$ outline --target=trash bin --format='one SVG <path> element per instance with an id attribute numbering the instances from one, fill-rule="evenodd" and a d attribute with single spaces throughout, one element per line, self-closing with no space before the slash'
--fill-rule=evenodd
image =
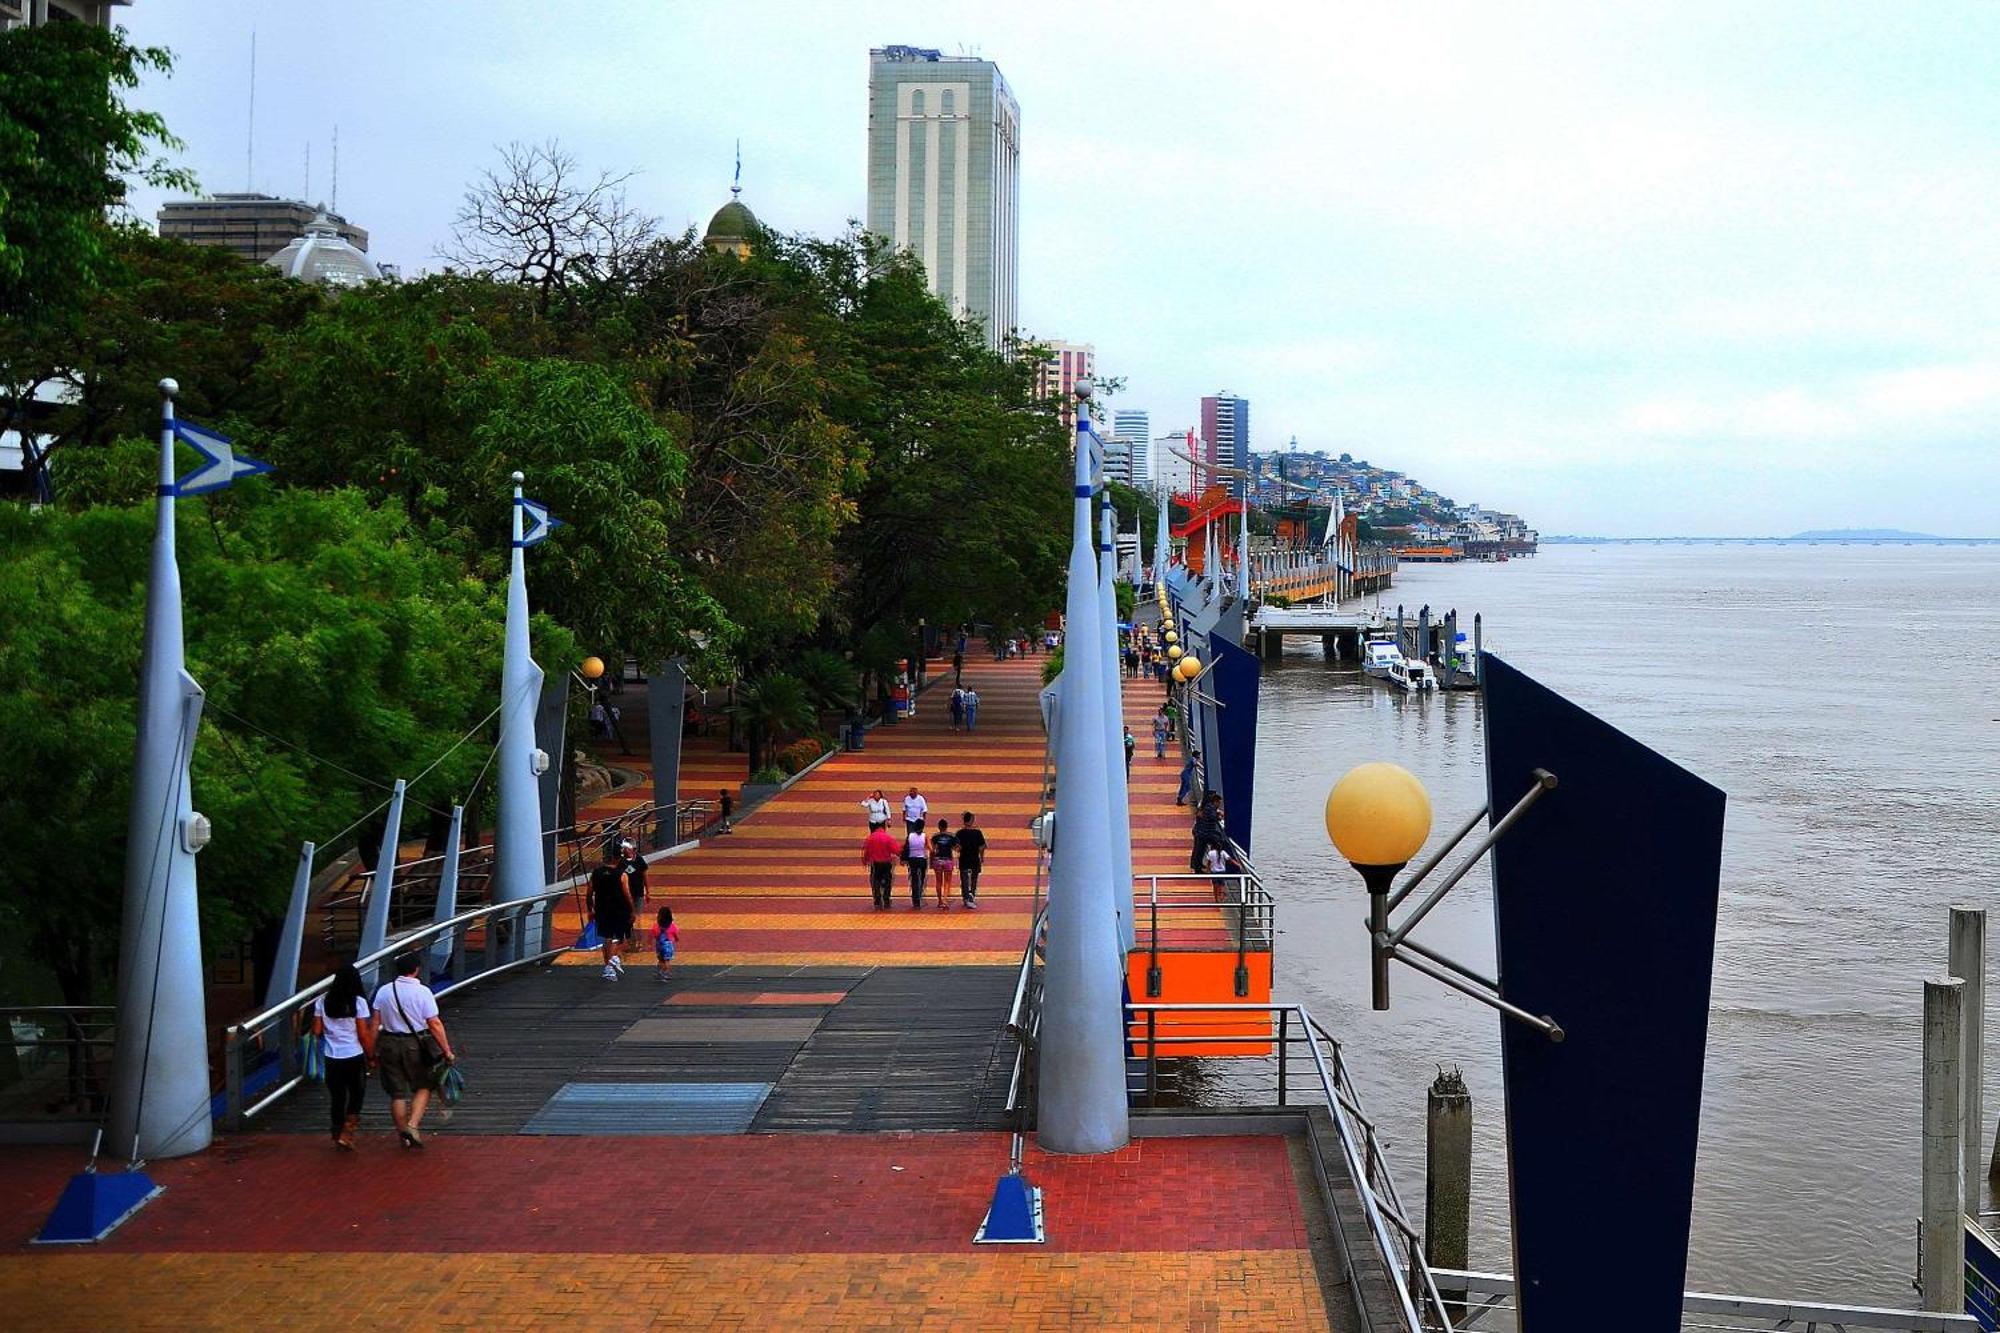
<path id="1" fill-rule="evenodd" d="M 845 729 L 845 748 L 849 751 L 861 751 L 865 749 L 865 739 L 866 727 L 864 722 L 851 718 Z"/>

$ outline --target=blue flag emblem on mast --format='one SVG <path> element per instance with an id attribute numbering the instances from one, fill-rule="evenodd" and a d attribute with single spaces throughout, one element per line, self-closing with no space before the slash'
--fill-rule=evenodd
<path id="1" fill-rule="evenodd" d="M 552 516 L 545 504 L 523 497 L 517 497 L 514 502 L 522 509 L 523 523 L 523 537 L 515 544 L 523 548 L 538 544 L 547 538 L 554 529 L 563 525 L 562 521 Z"/>
<path id="2" fill-rule="evenodd" d="M 201 455 L 203 462 L 191 472 L 175 480 L 174 493 L 183 496 L 207 494 L 226 488 L 239 477 L 271 472 L 271 465 L 248 455 L 235 452 L 229 439 L 210 429 L 178 418 L 173 424 L 174 437 Z"/>

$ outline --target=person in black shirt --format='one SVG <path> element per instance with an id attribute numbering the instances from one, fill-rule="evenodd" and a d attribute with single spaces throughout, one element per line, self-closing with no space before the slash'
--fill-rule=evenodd
<path id="1" fill-rule="evenodd" d="M 638 910 L 643 906 L 647 893 L 646 880 L 647 864 L 643 856 L 639 854 L 635 842 L 627 838 L 620 843 L 620 871 L 626 876 L 627 890 L 633 906 L 635 920 Z"/>
<path id="2" fill-rule="evenodd" d="M 986 840 L 983 831 L 976 827 L 974 813 L 966 810 L 962 815 L 962 824 L 955 838 L 962 903 L 969 909 L 976 909 L 979 877 L 983 868 Z"/>
<path id="3" fill-rule="evenodd" d="M 603 863 L 592 871 L 589 879 L 590 905 L 604 959 L 603 979 L 614 980 L 623 974 L 622 949 L 631 932 L 634 914 L 618 846 L 614 843 L 606 847 Z"/>

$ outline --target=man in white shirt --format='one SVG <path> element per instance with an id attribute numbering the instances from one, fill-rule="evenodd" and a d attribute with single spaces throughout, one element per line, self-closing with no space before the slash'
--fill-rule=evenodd
<path id="1" fill-rule="evenodd" d="M 906 827 L 906 833 L 921 833 L 925 830 L 928 806 L 927 802 L 917 787 L 912 786 L 902 802 L 903 815 Z"/>
<path id="2" fill-rule="evenodd" d="M 422 954 L 414 950 L 397 958 L 397 976 L 377 990 L 372 1006 L 378 1027 L 376 1050 L 383 1090 L 391 1099 L 392 1118 L 406 1147 L 424 1148 L 420 1126 L 432 1089 L 432 1067 L 423 1050 L 421 1038 L 426 1033 L 433 1037 L 445 1063 L 455 1060 L 433 991 L 419 978 Z"/>

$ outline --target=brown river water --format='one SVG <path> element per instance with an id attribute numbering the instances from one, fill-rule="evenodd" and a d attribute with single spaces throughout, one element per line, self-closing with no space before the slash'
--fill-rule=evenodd
<path id="1" fill-rule="evenodd" d="M 1911 1306 L 1918 1194 L 1921 982 L 1944 971 L 1947 905 L 1965 901 L 2000 909 L 2000 546 L 1694 545 L 1558 546 L 1507 564 L 1405 566 L 1382 604 L 1483 616 L 1487 647 L 1728 792 L 1723 879 L 1688 1283 L 1699 1290 Z M 1353 763 L 1385 758 L 1414 770 L 1431 790 L 1438 841 L 1483 799 L 1481 701 L 1475 694 L 1406 698 L 1324 660 L 1316 641 L 1296 640 L 1264 675 L 1254 856 L 1279 900 L 1278 998 L 1303 1002 L 1338 1035 L 1389 1144 L 1404 1199 L 1422 1207 L 1424 1093 L 1439 1063 L 1462 1066 L 1475 1100 L 1474 1267 L 1509 1269 L 1497 1015 L 1405 968 L 1395 970 L 1392 1012 L 1369 1010 L 1360 881 L 1327 844 L 1320 808 L 1329 785 Z M 1418 937 L 1486 971 L 1493 963 L 1490 878 L 1482 867 L 1425 922 Z M 1985 1138 L 2000 1118 L 2000 1056 L 1988 1039 Z"/>

